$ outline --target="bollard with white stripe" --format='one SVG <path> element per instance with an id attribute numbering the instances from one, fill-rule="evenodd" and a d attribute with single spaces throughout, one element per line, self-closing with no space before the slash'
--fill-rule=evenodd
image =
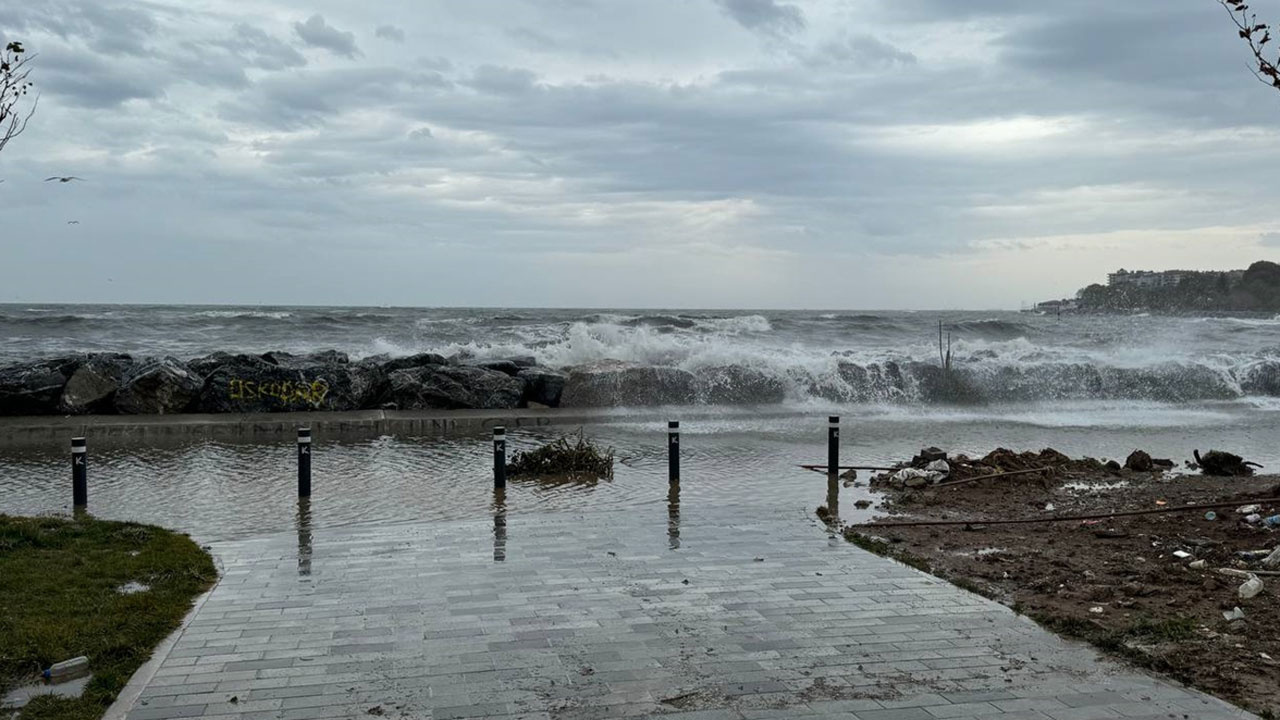
<path id="1" fill-rule="evenodd" d="M 298 472 L 298 497 L 311 497 L 311 460 L 312 438 L 310 428 L 299 428 L 297 438 Z"/>
<path id="2" fill-rule="evenodd" d="M 71 439 L 73 490 L 73 508 L 85 508 L 87 504 L 87 446 L 85 437 L 76 437 Z"/>
<path id="3" fill-rule="evenodd" d="M 504 427 L 495 427 L 493 430 L 493 463 L 494 485 L 495 489 L 504 489 L 506 486 L 506 454 L 505 449 L 506 443 Z"/>
<path id="4" fill-rule="evenodd" d="M 829 416 L 828 445 L 828 453 L 827 472 L 831 475 L 836 475 L 839 471 L 839 416 Z"/>
<path id="5" fill-rule="evenodd" d="M 680 440 L 679 421 L 669 421 L 668 426 L 669 476 L 669 483 L 674 484 L 678 484 L 680 480 Z"/>

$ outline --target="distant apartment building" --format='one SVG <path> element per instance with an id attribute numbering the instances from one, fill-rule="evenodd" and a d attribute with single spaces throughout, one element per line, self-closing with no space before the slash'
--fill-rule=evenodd
<path id="1" fill-rule="evenodd" d="M 1143 270 L 1129 271 L 1123 269 L 1107 274 L 1108 287 L 1126 286 L 1147 289 L 1177 286 L 1182 280 L 1201 275 L 1225 275 L 1230 283 L 1238 282 L 1244 276 L 1244 270 L 1235 270 L 1222 272 L 1178 270 L 1156 271 Z"/>

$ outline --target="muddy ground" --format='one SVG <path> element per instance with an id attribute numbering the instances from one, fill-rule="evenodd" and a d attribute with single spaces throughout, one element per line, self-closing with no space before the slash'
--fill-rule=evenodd
<path id="1" fill-rule="evenodd" d="M 1095 462 L 1063 462 L 1066 458 L 1052 453 L 1014 456 L 1011 452 L 987 466 L 979 464 L 953 468 L 952 478 L 968 477 L 993 470 L 1055 465 L 1051 471 L 942 487 L 892 488 L 874 481 L 887 516 L 871 524 L 845 527 L 845 537 L 873 551 L 890 555 L 1004 603 L 1059 632 L 1090 641 L 1100 647 L 1268 717 L 1280 717 L 1280 567 L 1265 567 L 1260 560 L 1244 558 L 1236 554 L 1280 547 L 1280 530 L 1249 522 L 1236 509 L 1256 498 L 1280 498 L 1280 476 L 1234 477 L 1108 470 Z M 1209 520 L 1205 510 L 1092 520 L 1049 522 L 1046 518 L 1166 508 L 1219 502 L 1230 503 Z M 1258 576 L 1265 586 L 1257 596 L 1242 600 L 1238 591 L 1245 578 L 1221 574 L 1220 568 L 1277 573 Z M 887 523 L 915 520 L 974 520 L 968 525 L 891 527 Z M 1016 518 L 1045 518 L 1036 523 L 999 525 L 989 521 Z M 1280 503 L 1263 503 L 1262 518 L 1280 513 Z M 1244 618 L 1228 621 L 1223 614 L 1239 607 Z"/>

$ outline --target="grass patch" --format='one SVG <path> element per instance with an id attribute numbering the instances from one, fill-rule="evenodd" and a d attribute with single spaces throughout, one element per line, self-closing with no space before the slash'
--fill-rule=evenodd
<path id="1" fill-rule="evenodd" d="M 600 448 L 580 432 L 575 435 L 563 437 L 553 442 L 530 451 L 519 451 L 514 454 L 508 468 L 510 476 L 530 475 L 537 476 L 587 476 L 597 478 L 613 478 L 614 453 L 612 448 Z"/>
<path id="2" fill-rule="evenodd" d="M 81 655 L 88 656 L 93 677 L 79 698 L 36 697 L 17 717 L 23 720 L 91 720 L 98 719 L 157 644 L 178 626 L 197 596 L 211 586 L 217 575 L 211 557 L 187 536 L 156 527 L 82 517 L 73 519 L 43 517 L 29 518 L 0 515 L 0 695 L 25 682 L 53 663 Z M 132 581 L 149 586 L 149 590 L 123 595 L 116 589 Z"/>

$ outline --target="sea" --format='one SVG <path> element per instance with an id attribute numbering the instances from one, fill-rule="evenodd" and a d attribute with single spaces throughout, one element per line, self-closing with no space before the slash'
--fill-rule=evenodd
<path id="1" fill-rule="evenodd" d="M 1069 454 L 1120 459 L 1137 448 L 1184 463 L 1195 449 L 1230 450 L 1275 469 L 1280 459 L 1280 316 L 1045 315 L 1013 311 L 679 310 L 475 308 L 50 305 L 0 305 L 0 364 L 82 352 L 115 352 L 186 359 L 221 352 L 342 350 L 354 358 L 432 352 L 475 359 L 532 356 L 545 366 L 565 367 L 609 359 L 689 369 L 735 366 L 757 369 L 784 384 L 785 398 L 765 406 L 714 406 L 610 411 L 582 431 L 618 453 L 613 480 L 573 484 L 512 483 L 503 512 L 560 512 L 607 508 L 657 512 L 667 505 L 665 419 L 683 420 L 682 494 L 685 502 L 772 504 L 811 510 L 828 499 L 825 477 L 798 469 L 799 463 L 825 463 L 826 416 L 842 417 L 842 457 L 849 463 L 879 464 L 903 460 L 929 444 L 972 455 L 1003 446 L 1019 450 L 1053 447 Z M 202 441 L 179 446 L 111 447 L 92 453 L 91 508 L 104 516 L 158 522 L 210 538 L 287 530 L 299 523 L 290 446 Z M 490 448 L 484 435 L 442 437 L 393 436 L 336 441 L 316 447 L 316 494 L 306 520 L 320 527 L 367 522 L 450 520 L 492 513 Z M 64 446 L 0 449 L 0 513 L 68 512 L 69 488 Z M 973 391 L 959 404 L 922 371 L 945 363 L 949 345 L 951 366 L 961 371 Z M 510 450 L 528 449 L 576 428 L 551 427 L 513 432 Z M 844 509 L 866 489 L 845 488 Z"/>

